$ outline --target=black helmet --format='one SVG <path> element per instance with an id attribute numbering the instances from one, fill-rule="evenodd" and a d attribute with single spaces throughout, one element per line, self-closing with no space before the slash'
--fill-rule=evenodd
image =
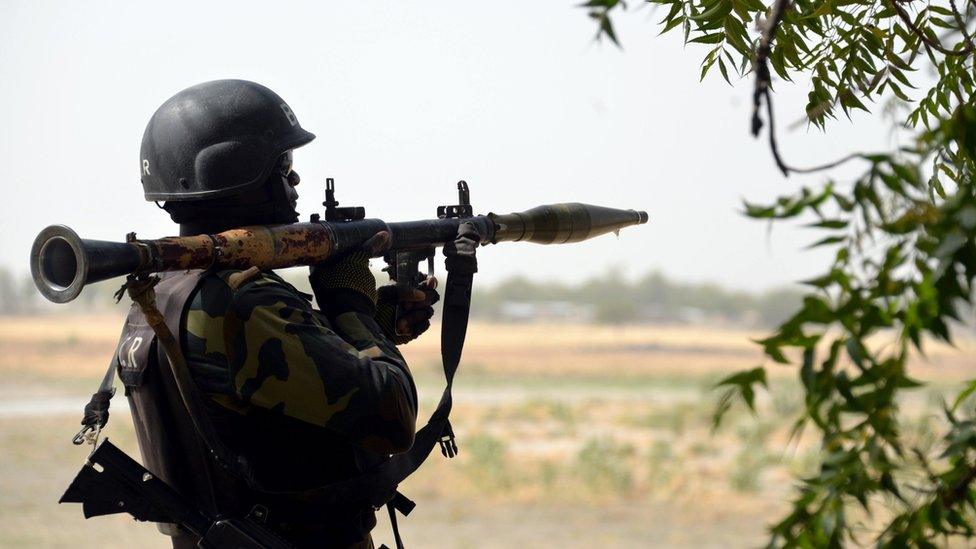
<path id="1" fill-rule="evenodd" d="M 269 89 L 256 83 L 242 80 L 217 80 L 196 85 L 179 92 L 160 106 L 149 121 L 142 140 L 140 159 L 141 179 L 147 201 L 197 201 L 233 195 L 261 186 L 266 181 L 279 158 L 285 152 L 309 143 L 315 136 L 301 128 L 295 115 L 285 101 Z"/>

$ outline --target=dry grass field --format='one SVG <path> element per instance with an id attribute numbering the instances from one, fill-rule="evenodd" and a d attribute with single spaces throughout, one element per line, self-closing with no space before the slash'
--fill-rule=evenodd
<path id="1" fill-rule="evenodd" d="M 794 474 L 809 471 L 818 455 L 811 443 L 787 444 L 786 427 L 799 405 L 791 367 L 773 368 L 772 395 L 761 398 L 758 418 L 736 410 L 725 427 L 713 435 L 709 422 L 716 395 L 709 388 L 726 372 L 758 364 L 762 358 L 748 339 L 762 334 L 730 329 L 650 326 L 500 325 L 474 322 L 470 329 L 457 386 L 453 419 L 462 453 L 452 461 L 436 455 L 400 489 L 419 504 L 400 524 L 410 547 L 750 547 L 762 544 L 765 523 L 782 510 Z M 166 541 L 152 527 L 120 516 L 83 520 L 79 506 L 55 503 L 88 451 L 70 444 L 83 408 L 106 366 L 121 325 L 121 313 L 91 317 L 0 317 L 0 533 L 1 547 L 166 547 Z M 934 346 L 912 368 L 915 375 L 931 382 L 905 402 L 904 413 L 912 436 L 925 437 L 940 400 L 960 380 L 976 376 L 976 342 L 962 339 L 956 348 Z M 424 415 L 432 409 L 441 387 L 437 325 L 428 336 L 403 348 L 419 382 Z M 107 436 L 138 457 L 124 398 L 118 397 Z M 385 516 L 381 516 L 376 541 L 391 543 Z"/>

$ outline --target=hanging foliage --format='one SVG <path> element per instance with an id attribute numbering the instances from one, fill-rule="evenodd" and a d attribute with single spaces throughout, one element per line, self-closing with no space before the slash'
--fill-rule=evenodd
<path id="1" fill-rule="evenodd" d="M 799 189 L 768 204 L 744 203 L 745 216 L 775 222 L 802 218 L 819 236 L 811 247 L 832 249 L 832 259 L 821 275 L 804 282 L 809 289 L 798 311 L 759 343 L 769 363 L 795 365 L 806 403 L 795 419 L 794 432 L 814 432 L 823 452 L 817 475 L 799 479 L 791 510 L 770 527 L 770 547 L 827 547 L 871 543 L 884 547 L 934 547 L 955 540 L 971 546 L 976 531 L 976 438 L 975 381 L 959 389 L 958 397 L 944 406 L 940 445 L 913 448 L 898 423 L 900 396 L 923 385 L 907 372 L 909 358 L 924 353 L 927 341 L 952 342 L 952 327 L 966 307 L 972 310 L 976 272 L 976 110 L 973 101 L 976 5 L 914 0 L 778 0 L 770 5 L 757 0 L 650 0 L 659 7 L 661 32 L 682 32 L 686 43 L 704 47 L 701 78 L 717 71 L 726 82 L 750 76 L 754 83 L 753 134 L 766 131 L 776 164 L 783 173 L 825 172 L 823 184 Z M 809 168 L 796 168 L 785 161 L 776 140 L 771 88 L 774 78 L 789 86 L 799 76 L 810 83 L 805 115 L 811 125 L 825 131 L 837 115 L 887 106 L 886 112 L 902 113 L 895 125 L 910 136 L 909 145 L 892 151 L 853 151 L 846 157 Z M 725 378 L 715 423 L 736 401 L 754 409 L 756 394 L 766 387 L 766 365 Z M 611 18 L 628 7 L 618 0 L 593 0 L 583 5 L 599 23 L 598 36 L 619 43 Z M 829 170 L 844 162 L 859 162 L 864 170 L 853 181 L 831 178 Z"/>

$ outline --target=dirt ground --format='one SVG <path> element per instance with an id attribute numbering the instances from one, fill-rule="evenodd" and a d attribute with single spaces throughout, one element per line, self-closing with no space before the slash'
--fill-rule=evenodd
<path id="1" fill-rule="evenodd" d="M 501 325 L 472 323 L 455 393 L 457 403 L 452 417 L 462 454 L 452 461 L 436 455 L 400 489 L 419 505 L 400 525 L 410 547 L 752 547 L 763 544 L 765 525 L 784 510 L 794 475 L 809 471 L 818 455 L 813 445 L 786 443 L 785 428 L 800 402 L 791 367 L 774 368 L 772 394 L 762 397 L 758 419 L 738 410 L 715 435 L 708 424 L 717 395 L 709 388 L 725 373 L 761 363 L 761 356 L 749 339 L 763 334 L 731 329 L 645 326 Z M 120 314 L 91 317 L 0 318 L 0 542 L 1 547 L 166 547 L 166 541 L 151 524 L 137 523 L 123 515 L 84 520 L 78 505 L 57 505 L 57 500 L 85 458 L 87 450 L 70 444 L 83 406 L 104 372 L 121 326 Z M 930 346 L 926 358 L 911 366 L 914 374 L 933 383 L 915 393 L 905 408 L 910 420 L 926 417 L 959 380 L 976 376 L 976 342 L 962 339 L 955 348 Z M 403 348 L 420 384 L 423 416 L 431 410 L 442 387 L 435 325 L 429 335 Z M 117 444 L 138 457 L 125 401 L 117 397 L 107 435 Z M 378 543 L 393 543 L 384 513 L 374 534 Z"/>

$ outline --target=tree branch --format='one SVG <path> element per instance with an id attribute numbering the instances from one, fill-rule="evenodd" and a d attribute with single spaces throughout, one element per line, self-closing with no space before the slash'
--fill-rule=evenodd
<path id="1" fill-rule="evenodd" d="M 964 21 L 961 14 L 957 8 L 955 0 L 949 0 L 950 5 L 955 19 L 959 27 L 959 29 L 965 40 L 970 52 L 976 50 L 976 46 L 974 43 L 972 38 L 968 32 Z"/>
<path id="2" fill-rule="evenodd" d="M 967 39 L 967 45 L 961 50 L 952 50 L 945 48 L 939 41 L 929 37 L 914 23 L 909 15 L 899 4 L 896 0 L 890 0 L 890 4 L 908 28 L 927 45 L 936 50 L 946 55 L 953 56 L 963 56 L 972 53 L 976 48 L 973 47 L 972 42 Z M 966 32 L 963 25 L 962 32 Z M 955 12 L 955 7 L 953 2 L 953 8 Z"/>
<path id="3" fill-rule="evenodd" d="M 949 507 L 965 498 L 967 490 L 976 478 L 976 467 L 971 466 L 966 474 L 955 483 L 948 492 L 943 492 L 940 497 L 940 501 L 945 507 Z"/>
<path id="4" fill-rule="evenodd" d="M 778 147 L 775 132 L 774 111 L 770 92 L 771 78 L 768 59 L 771 52 L 771 44 L 787 10 L 792 6 L 792 0 L 777 0 L 773 6 L 769 18 L 763 27 L 754 63 L 754 69 L 756 77 L 753 95 L 753 112 L 751 122 L 751 132 L 757 138 L 764 124 L 760 115 L 763 99 L 765 101 L 769 126 L 768 132 L 770 148 L 777 166 L 784 175 L 788 177 L 791 173 L 811 173 L 831 169 L 853 159 L 862 157 L 861 153 L 853 153 L 833 162 L 808 168 L 797 168 L 786 164 L 783 160 Z"/>

